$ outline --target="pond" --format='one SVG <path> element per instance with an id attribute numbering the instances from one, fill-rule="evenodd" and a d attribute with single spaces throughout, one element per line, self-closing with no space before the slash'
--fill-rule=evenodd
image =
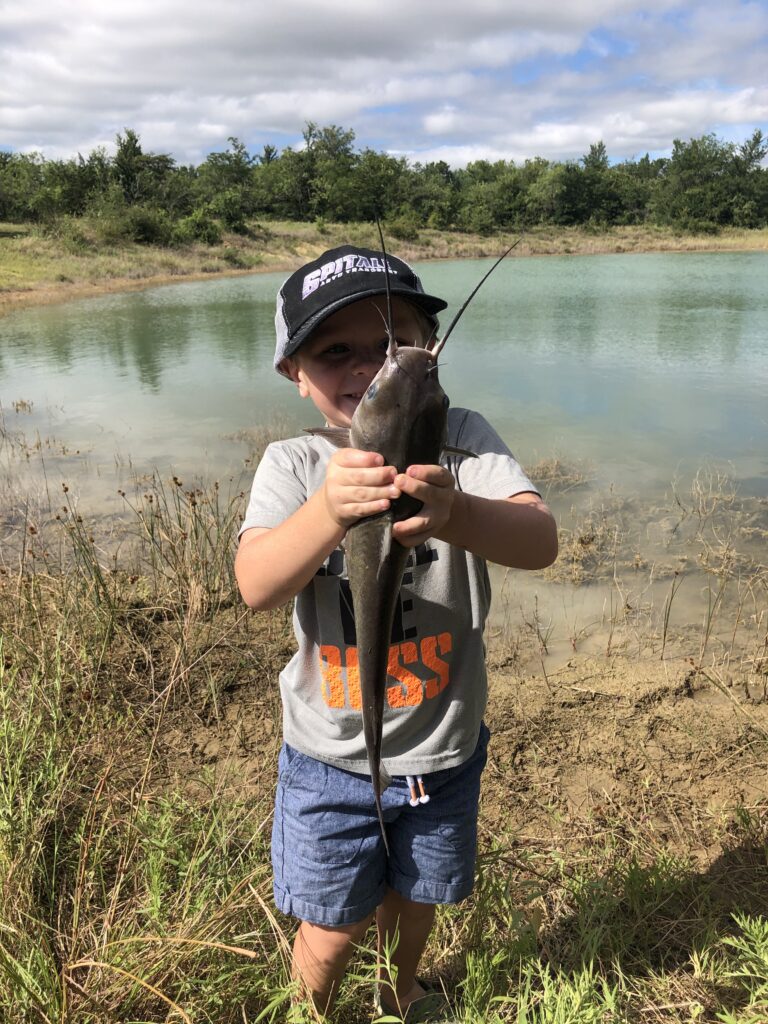
<path id="1" fill-rule="evenodd" d="M 507 259 L 484 285 L 451 337 L 442 358 L 441 381 L 453 404 L 483 411 L 527 468 L 543 473 L 542 488 L 558 513 L 565 543 L 580 553 L 621 532 L 621 566 L 649 565 L 654 588 L 673 576 L 673 566 L 700 562 L 707 552 L 672 557 L 669 544 L 685 536 L 677 522 L 726 508 L 735 493 L 744 502 L 743 535 L 757 545 L 764 532 L 768 476 L 768 253 L 659 254 Z M 23 504 L 18 495 L 55 506 L 64 481 L 80 509 L 105 518 L 123 508 L 117 488 L 139 487 L 148 474 L 198 481 L 228 480 L 236 489 L 249 487 L 257 427 L 286 437 L 318 422 L 317 414 L 272 367 L 275 292 L 286 274 L 263 274 L 178 284 L 13 312 L 0 320 L 0 377 L 6 505 Z M 425 289 L 448 299 L 450 311 L 457 308 L 491 262 L 458 260 L 419 265 Z M 560 618 L 601 616 L 605 592 L 562 598 Z M 604 578 L 613 578 L 608 549 L 603 551 Z M 573 583 L 580 567 L 571 565 L 560 582 Z M 563 479 L 551 478 L 551 465 L 560 466 Z"/>
<path id="2" fill-rule="evenodd" d="M 584 460 L 599 481 L 624 489 L 664 490 L 673 478 L 690 476 L 703 465 L 720 465 L 748 492 L 768 494 L 768 253 L 622 255 L 508 260 L 497 269 L 468 309 L 445 349 L 440 378 L 453 403 L 483 410 L 526 466 L 555 455 L 566 461 Z M 115 489 L 105 481 L 118 466 L 191 474 L 204 478 L 226 476 L 241 466 L 246 442 L 236 439 L 253 427 L 273 423 L 291 433 L 317 422 L 317 416 L 272 369 L 274 295 L 285 274 L 265 274 L 182 284 L 14 312 L 0 320 L 0 392 L 6 429 L 58 443 L 50 447 L 53 472 L 76 480 L 95 499 Z M 427 290 L 445 297 L 455 310 L 488 265 L 486 261 L 448 261 L 419 266 Z"/>

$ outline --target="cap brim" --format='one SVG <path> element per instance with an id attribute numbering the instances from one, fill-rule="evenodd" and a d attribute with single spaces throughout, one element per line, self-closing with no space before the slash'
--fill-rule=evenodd
<path id="1" fill-rule="evenodd" d="M 327 318 L 347 306 L 364 299 L 385 295 L 386 291 L 381 287 L 368 290 L 345 296 L 324 308 L 320 313 L 306 322 L 296 333 L 292 339 L 290 347 L 282 355 L 279 363 L 275 363 L 275 368 L 286 376 L 280 368 L 284 359 L 293 355 L 313 331 Z M 390 289 L 391 295 L 400 297 L 424 311 L 428 316 L 433 316 L 447 308 L 448 304 L 445 300 L 425 293 L 418 293 L 407 287 L 399 287 L 394 283 Z"/>

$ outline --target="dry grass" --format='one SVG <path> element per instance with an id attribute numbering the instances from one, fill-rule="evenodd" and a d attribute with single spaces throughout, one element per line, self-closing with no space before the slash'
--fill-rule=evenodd
<path id="1" fill-rule="evenodd" d="M 378 240 L 373 224 L 322 225 L 272 221 L 252 224 L 249 235 L 227 235 L 218 246 L 197 245 L 171 249 L 128 243 L 116 245 L 97 244 L 85 224 L 77 230 L 77 238 L 44 236 L 26 226 L 0 226 L 0 313 L 16 306 L 56 301 L 167 282 L 182 277 L 189 279 L 264 271 L 292 270 L 332 246 L 347 242 L 376 247 Z M 726 230 L 715 236 L 690 236 L 659 228 L 627 227 L 596 232 L 579 229 L 530 228 L 522 241 L 511 257 L 629 252 L 768 250 L 768 230 Z M 408 260 L 422 260 L 495 256 L 515 239 L 515 232 L 489 236 L 424 229 L 415 242 L 397 242 L 397 252 Z"/>

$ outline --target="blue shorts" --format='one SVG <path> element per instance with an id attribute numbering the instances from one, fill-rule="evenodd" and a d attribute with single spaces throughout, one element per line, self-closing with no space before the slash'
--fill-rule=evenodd
<path id="1" fill-rule="evenodd" d="M 280 911 L 316 925 L 337 926 L 361 922 L 380 904 L 389 886 L 408 899 L 429 904 L 456 903 L 470 894 L 473 886 L 477 839 L 477 820 L 481 773 L 485 765 L 489 731 L 483 723 L 475 751 L 465 763 L 423 776 L 430 801 L 411 808 L 406 778 L 396 777 L 381 796 L 391 856 L 387 859 L 375 806 L 370 777 L 325 764 L 284 744 L 280 754 L 272 844 L 275 901 Z"/>

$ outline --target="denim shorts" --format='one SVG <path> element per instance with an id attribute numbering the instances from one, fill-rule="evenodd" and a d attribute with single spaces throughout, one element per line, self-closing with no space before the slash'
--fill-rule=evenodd
<path id="1" fill-rule="evenodd" d="M 282 912 L 314 924 L 338 926 L 361 922 L 380 904 L 388 887 L 416 902 L 438 904 L 459 902 L 472 892 L 477 842 L 477 821 L 481 774 L 485 765 L 489 732 L 483 723 L 475 751 L 467 762 L 423 776 L 430 802 L 410 807 L 407 779 L 397 776 L 381 796 L 390 854 L 387 858 L 376 811 L 370 777 L 325 764 L 284 744 L 280 754 L 272 844 L 275 902 Z"/>

